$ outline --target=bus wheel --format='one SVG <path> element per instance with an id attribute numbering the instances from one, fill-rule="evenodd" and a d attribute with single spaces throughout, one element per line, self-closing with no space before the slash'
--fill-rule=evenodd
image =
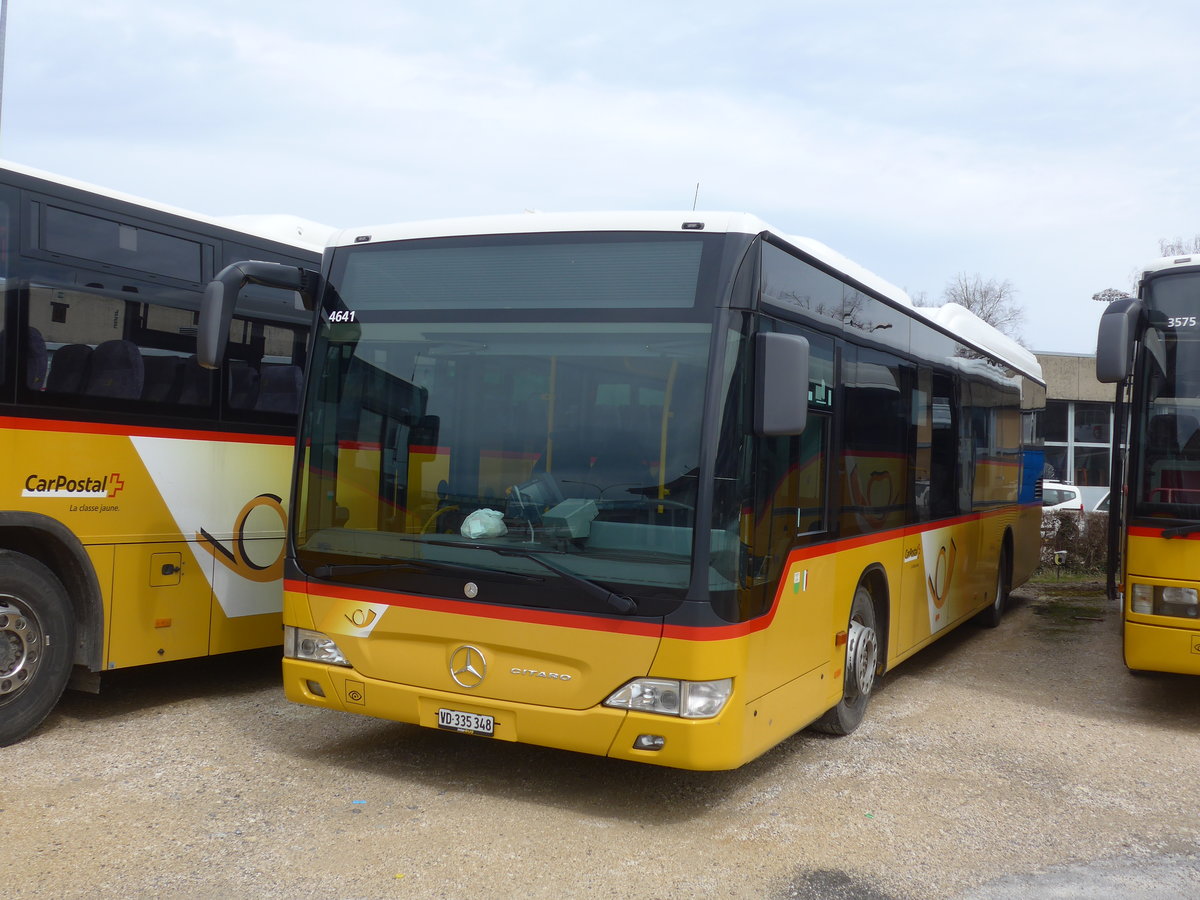
<path id="1" fill-rule="evenodd" d="M 844 670 L 844 691 L 842 700 L 815 723 L 812 728 L 831 734 L 846 735 L 855 730 L 862 721 L 870 695 L 874 685 L 879 663 L 879 649 L 875 609 L 870 591 L 865 584 L 860 584 L 856 590 L 851 607 Z"/>
<path id="2" fill-rule="evenodd" d="M 1009 570 L 1009 551 L 1006 544 L 1002 549 L 999 557 L 994 599 L 991 605 L 977 615 L 976 620 L 980 625 L 990 628 L 997 627 L 1000 623 L 1008 602 L 1011 576 Z"/>
<path id="3" fill-rule="evenodd" d="M 12 744 L 32 732 L 50 712 L 63 693 L 72 667 L 74 636 L 74 620 L 65 588 L 49 569 L 36 560 L 23 554 L 0 550 L 0 747 Z"/>

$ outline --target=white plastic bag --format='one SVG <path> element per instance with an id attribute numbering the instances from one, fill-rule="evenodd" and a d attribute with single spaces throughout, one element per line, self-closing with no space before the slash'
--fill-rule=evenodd
<path id="1" fill-rule="evenodd" d="M 460 530 L 461 535 L 470 539 L 504 536 L 508 531 L 503 521 L 503 512 L 491 509 L 478 509 L 467 516 Z"/>

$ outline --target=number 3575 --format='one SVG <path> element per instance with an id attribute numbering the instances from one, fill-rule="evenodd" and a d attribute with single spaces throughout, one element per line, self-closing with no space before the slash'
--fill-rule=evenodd
<path id="1" fill-rule="evenodd" d="M 1168 324 L 1170 328 L 1188 328 L 1197 326 L 1197 316 L 1181 316 L 1179 317 L 1169 317 Z"/>

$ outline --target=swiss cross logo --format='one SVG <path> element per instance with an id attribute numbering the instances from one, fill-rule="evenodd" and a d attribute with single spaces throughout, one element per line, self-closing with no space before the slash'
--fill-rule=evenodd
<path id="1" fill-rule="evenodd" d="M 109 478 L 108 490 L 107 497 L 112 498 L 125 487 L 124 483 L 119 473 L 112 473 Z"/>

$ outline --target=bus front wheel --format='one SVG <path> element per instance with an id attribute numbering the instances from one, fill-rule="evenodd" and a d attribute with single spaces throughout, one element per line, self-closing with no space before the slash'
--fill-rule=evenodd
<path id="1" fill-rule="evenodd" d="M 46 566 L 25 554 L 0 550 L 0 747 L 12 744 L 31 733 L 51 711 L 63 693 L 71 671 L 74 640 L 74 621 L 68 596 L 62 584 Z"/>
<path id="2" fill-rule="evenodd" d="M 992 604 L 977 615 L 976 620 L 983 627 L 993 628 L 999 625 L 1008 603 L 1011 579 L 1010 571 L 1010 556 L 1007 544 L 1002 548 L 997 567 L 997 575 Z"/>
<path id="3" fill-rule="evenodd" d="M 812 725 L 815 730 L 844 736 L 855 730 L 863 719 L 868 701 L 874 686 L 879 664 L 879 644 L 874 603 L 869 588 L 861 583 L 856 590 L 852 603 L 847 635 L 844 675 L 843 699 Z"/>

